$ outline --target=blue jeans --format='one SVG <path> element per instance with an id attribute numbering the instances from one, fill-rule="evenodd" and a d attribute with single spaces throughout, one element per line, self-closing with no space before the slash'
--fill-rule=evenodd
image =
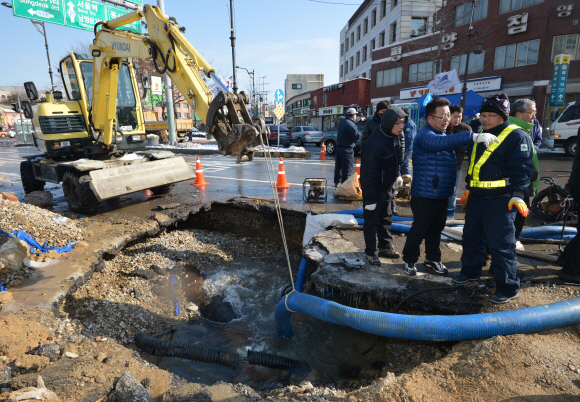
<path id="1" fill-rule="evenodd" d="M 401 166 L 401 171 L 400 169 L 401 175 L 411 175 L 411 172 L 409 166 L 409 162 L 412 156 L 412 149 L 410 150 L 405 152 L 404 160 L 402 165 Z"/>
<path id="2" fill-rule="evenodd" d="M 337 147 L 336 150 L 335 162 L 334 183 L 343 183 L 352 175 L 354 168 L 354 149 L 352 148 Z"/>
<path id="3" fill-rule="evenodd" d="M 456 172 L 456 180 L 454 190 L 452 196 L 450 196 L 448 200 L 447 219 L 454 219 L 454 215 L 456 208 L 456 195 L 459 181 L 461 174 L 461 170 L 458 169 Z"/>

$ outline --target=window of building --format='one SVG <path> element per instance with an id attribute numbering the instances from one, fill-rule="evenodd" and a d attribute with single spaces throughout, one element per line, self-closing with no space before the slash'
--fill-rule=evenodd
<path id="1" fill-rule="evenodd" d="M 485 52 L 480 54 L 470 53 L 469 55 L 469 59 L 468 74 L 479 72 L 483 71 L 483 67 L 484 57 Z M 464 74 L 467 56 L 468 55 L 464 54 L 459 56 L 453 56 L 451 59 L 451 71 L 456 67 L 458 74 Z"/>
<path id="2" fill-rule="evenodd" d="M 347 90 L 345 86 L 343 89 L 343 95 L 346 95 L 347 94 Z"/>
<path id="3" fill-rule="evenodd" d="M 354 67 L 353 58 L 353 56 L 351 56 L 350 59 L 350 69 L 348 70 L 352 71 Z"/>
<path id="4" fill-rule="evenodd" d="M 471 6 L 472 2 L 467 2 L 463 4 L 456 7 L 455 12 L 455 25 L 457 26 L 470 23 Z M 475 3 L 473 14 L 473 22 L 483 19 L 487 17 L 488 0 L 480 0 Z M 512 0 L 515 1 L 520 1 L 518 0 Z M 528 1 L 530 0 L 523 0 Z"/>
<path id="5" fill-rule="evenodd" d="M 370 41 L 371 45 L 371 51 L 375 49 L 376 45 L 375 43 L 375 39 L 374 39 Z"/>
<path id="6" fill-rule="evenodd" d="M 391 0 L 391 9 L 394 9 L 398 4 L 398 0 Z"/>
<path id="7" fill-rule="evenodd" d="M 397 41 L 397 23 L 396 21 L 390 25 L 390 42 L 391 44 Z"/>
<path id="8" fill-rule="evenodd" d="M 321 104 L 324 105 L 327 103 L 327 95 L 326 93 L 322 93 L 321 98 Z"/>
<path id="9" fill-rule="evenodd" d="M 368 32 L 368 17 L 364 19 L 363 24 L 363 36 L 367 34 Z"/>
<path id="10" fill-rule="evenodd" d="M 510 45 L 497 47 L 495 50 L 494 69 L 500 69 L 531 64 L 536 64 L 538 59 L 539 43 L 539 39 L 537 40 L 528 41 Z"/>
<path id="11" fill-rule="evenodd" d="M 376 24 L 376 7 L 371 13 L 371 28 L 373 28 Z"/>
<path id="12" fill-rule="evenodd" d="M 348 51 L 349 47 L 349 41 L 348 36 L 345 40 L 345 51 Z"/>
<path id="13" fill-rule="evenodd" d="M 555 36 L 554 38 L 552 50 L 551 60 L 554 61 L 555 57 L 561 54 L 568 54 L 571 56 L 571 60 L 576 60 L 580 59 L 580 38 L 578 34 L 573 34 L 571 35 Z"/>
<path id="14" fill-rule="evenodd" d="M 380 5 L 380 17 L 381 19 L 385 17 L 386 13 L 386 0 L 381 0 Z"/>
<path id="15" fill-rule="evenodd" d="M 348 63 L 348 59 L 345 63 L 344 68 L 344 74 L 347 74 L 349 72 Z"/>
<path id="16" fill-rule="evenodd" d="M 379 34 L 379 47 L 381 47 L 385 46 L 385 31 L 384 31 Z"/>
<path id="17" fill-rule="evenodd" d="M 360 66 L 360 51 L 356 52 L 356 65 L 357 67 Z"/>
<path id="18" fill-rule="evenodd" d="M 434 61 L 427 61 L 429 62 L 418 63 L 409 65 L 409 82 L 413 82 L 427 80 L 432 80 L 434 76 Z"/>
<path id="19" fill-rule="evenodd" d="M 292 84 L 292 89 L 302 89 L 302 84 Z"/>
<path id="20" fill-rule="evenodd" d="M 411 20 L 411 36 L 421 36 L 426 34 L 427 26 L 426 19 L 421 17 L 413 17 Z"/>
<path id="21" fill-rule="evenodd" d="M 362 61 L 363 63 L 366 62 L 367 58 L 367 46 L 365 45 L 362 49 Z"/>
<path id="22" fill-rule="evenodd" d="M 180 112 L 176 112 L 177 118 L 181 118 L 181 113 Z"/>
<path id="23" fill-rule="evenodd" d="M 402 67 L 398 67 L 391 69 L 378 71 L 377 74 L 376 87 L 382 87 L 392 85 L 400 84 L 402 75 Z"/>
<path id="24" fill-rule="evenodd" d="M 305 107 L 310 105 L 310 99 L 304 99 L 303 102 L 303 106 Z"/>
<path id="25" fill-rule="evenodd" d="M 359 25 L 356 30 L 357 36 L 356 34 L 357 38 L 357 42 L 360 41 L 361 35 L 361 26 Z"/>
<path id="26" fill-rule="evenodd" d="M 500 0 L 500 13 L 504 13 L 516 10 L 530 6 L 536 4 L 545 2 L 543 0 Z"/>
<path id="27" fill-rule="evenodd" d="M 366 78 L 366 72 L 362 74 L 362 78 Z"/>
<path id="28" fill-rule="evenodd" d="M 342 77 L 344 75 L 343 70 L 343 65 L 340 65 L 340 69 L 339 69 L 340 71 L 339 76 Z"/>
<path id="29" fill-rule="evenodd" d="M 312 106 L 316 106 L 317 104 L 317 96 L 315 95 L 312 100 Z"/>
<path id="30" fill-rule="evenodd" d="M 354 46 L 355 41 L 354 36 L 354 32 L 352 32 L 350 36 L 351 47 Z"/>
<path id="31" fill-rule="evenodd" d="M 340 49 L 340 55 L 343 56 L 344 54 L 344 43 L 342 43 Z"/>

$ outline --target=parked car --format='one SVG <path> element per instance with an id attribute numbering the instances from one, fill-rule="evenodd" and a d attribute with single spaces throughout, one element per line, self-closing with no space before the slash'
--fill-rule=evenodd
<path id="1" fill-rule="evenodd" d="M 291 131 L 285 126 L 279 126 L 280 138 L 280 145 L 286 148 L 290 147 L 292 139 Z M 278 125 L 272 124 L 267 124 L 270 130 L 269 144 L 272 146 L 278 146 Z"/>
<path id="2" fill-rule="evenodd" d="M 335 130 L 333 131 L 329 131 L 325 133 L 324 132 L 323 141 L 325 145 L 326 155 L 335 155 L 336 151 L 337 137 L 337 131 Z M 357 129 L 361 134 L 364 129 L 366 122 L 361 120 L 356 123 Z M 361 140 L 359 139 L 355 145 L 354 150 L 356 154 L 360 153 L 361 147 Z"/>
<path id="3" fill-rule="evenodd" d="M 15 131 L 13 130 L 10 130 L 6 131 L 0 131 L 0 137 L 5 138 L 14 138 L 15 136 Z"/>
<path id="4" fill-rule="evenodd" d="M 548 131 L 548 136 L 545 142 L 548 148 L 563 147 L 565 152 L 569 156 L 575 156 L 577 151 L 577 137 L 580 127 L 580 101 L 570 102 L 564 110 L 553 121 L 550 125 Z"/>
<path id="5" fill-rule="evenodd" d="M 318 146 L 320 146 L 322 142 L 323 138 L 323 132 L 318 130 L 311 126 L 297 126 L 290 129 L 292 136 L 292 141 L 297 143 L 298 146 L 301 146 L 306 143 L 314 143 Z"/>

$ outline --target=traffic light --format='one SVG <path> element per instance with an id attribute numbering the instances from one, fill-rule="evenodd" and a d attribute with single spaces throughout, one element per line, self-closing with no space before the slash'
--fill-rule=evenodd
<path id="1" fill-rule="evenodd" d="M 13 110 L 18 113 L 21 113 L 22 111 L 20 107 L 18 102 L 14 103 L 11 103 Z"/>

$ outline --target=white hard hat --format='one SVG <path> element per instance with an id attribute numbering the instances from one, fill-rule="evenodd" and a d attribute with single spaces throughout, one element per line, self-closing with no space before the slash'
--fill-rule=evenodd
<path id="1" fill-rule="evenodd" d="M 356 115 L 357 113 L 356 109 L 354 108 L 349 108 L 346 112 L 347 115 Z"/>

